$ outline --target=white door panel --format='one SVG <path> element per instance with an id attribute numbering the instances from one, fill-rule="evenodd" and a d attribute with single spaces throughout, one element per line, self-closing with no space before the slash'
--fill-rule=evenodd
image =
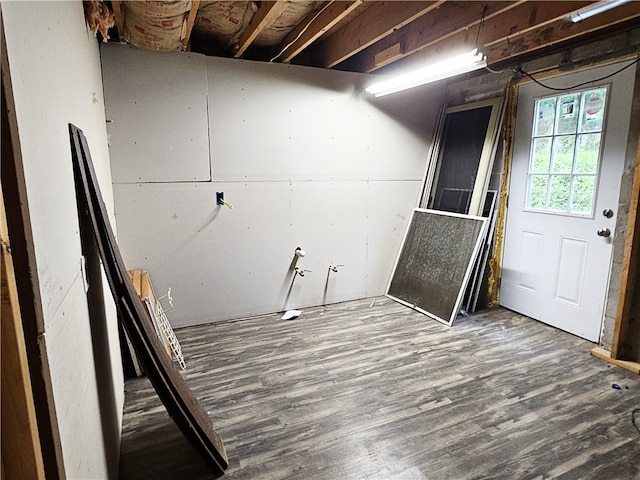
<path id="1" fill-rule="evenodd" d="M 539 232 L 526 231 L 522 231 L 521 240 L 521 251 L 528 253 L 520 257 L 519 267 L 517 270 L 519 287 L 534 293 L 539 291 L 540 287 L 540 267 L 541 257 L 544 238 L 543 234 Z"/>
<path id="2" fill-rule="evenodd" d="M 584 281 L 584 275 L 586 264 L 588 246 L 588 242 L 584 240 L 565 237 L 561 236 L 560 240 L 559 257 L 556 270 L 555 292 L 554 299 L 565 302 L 577 307 L 581 306 L 582 289 Z"/>
<path id="3" fill-rule="evenodd" d="M 550 185 L 567 172 L 555 172 L 562 169 L 560 149 L 549 153 L 548 173 L 537 175 L 535 160 L 530 164 L 530 153 L 535 159 L 539 148 L 542 152 L 545 140 L 548 153 L 564 138 L 559 130 L 531 146 L 535 112 L 537 129 L 545 114 L 541 106 L 536 112 L 536 99 L 557 95 L 554 120 L 557 125 L 576 116 L 575 122 L 579 125 L 575 145 L 589 136 L 580 134 L 592 106 L 599 107 L 597 102 L 583 94 L 580 101 L 572 103 L 563 99 L 563 93 L 551 91 L 533 83 L 522 85 L 518 93 L 518 103 L 507 215 L 500 300 L 501 305 L 592 341 L 599 340 L 608 284 L 621 178 L 627 141 L 635 71 L 633 66 L 610 78 L 569 91 L 581 91 L 607 86 L 599 166 L 591 177 L 581 175 L 578 165 L 584 158 L 577 147 L 572 154 L 573 170 L 567 195 L 569 204 L 580 195 L 580 181 L 595 183 L 595 195 L 592 213 L 579 214 L 549 210 L 553 204 L 554 188 L 547 188 L 546 207 L 539 207 L 545 200 L 543 193 L 538 201 L 530 200 L 539 179 Z M 626 62 L 547 79 L 543 82 L 558 88 L 566 88 L 609 75 L 630 62 Z M 608 228 L 612 234 L 608 237 L 598 236 L 598 230 Z M 602 214 L 604 209 L 611 209 L 615 214 L 609 218 Z"/>

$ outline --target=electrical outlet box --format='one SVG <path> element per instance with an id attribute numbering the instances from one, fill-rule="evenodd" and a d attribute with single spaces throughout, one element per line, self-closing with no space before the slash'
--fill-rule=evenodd
<path id="1" fill-rule="evenodd" d="M 224 205 L 224 192 L 216 192 L 216 205 Z"/>

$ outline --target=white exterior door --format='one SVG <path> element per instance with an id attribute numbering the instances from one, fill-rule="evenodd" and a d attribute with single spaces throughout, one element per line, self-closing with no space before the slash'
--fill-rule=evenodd
<path id="1" fill-rule="evenodd" d="M 534 83 L 525 84 L 519 87 L 516 124 L 505 235 L 500 302 L 503 306 L 594 342 L 599 340 L 610 271 L 612 248 L 618 205 L 620 183 L 626 150 L 635 72 L 635 65 L 608 79 L 598 80 L 616 71 L 628 62 L 547 79 L 543 83 L 567 91 L 552 91 Z M 587 85 L 573 86 L 595 80 Z"/>

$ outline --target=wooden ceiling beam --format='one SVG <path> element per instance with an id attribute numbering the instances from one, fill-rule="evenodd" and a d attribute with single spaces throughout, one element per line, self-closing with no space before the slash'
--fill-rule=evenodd
<path id="1" fill-rule="evenodd" d="M 330 0 L 317 12 L 313 12 L 305 19 L 291 32 L 284 39 L 279 49 L 282 53 L 281 55 L 283 63 L 290 63 L 292 59 L 323 35 L 336 26 L 341 21 L 353 12 L 359 7 L 363 5 L 364 0 L 346 1 L 338 1 Z"/>
<path id="2" fill-rule="evenodd" d="M 486 47 L 484 52 L 487 57 L 487 63 L 492 64 L 503 63 L 508 60 L 543 49 L 554 46 L 560 43 L 601 30 L 632 20 L 640 18 L 640 2 L 634 1 L 622 5 L 600 14 L 576 23 L 560 19 L 550 23 L 539 25 L 518 36 L 510 36 L 497 42 L 493 42 Z M 553 2 L 559 4 L 564 2 Z"/>
<path id="3" fill-rule="evenodd" d="M 370 73 L 390 63 L 412 54 L 446 37 L 465 30 L 480 23 L 485 6 L 484 17 L 485 21 L 517 6 L 524 0 L 516 2 L 492 2 L 486 3 L 474 1 L 460 1 L 447 2 L 439 7 L 430 14 L 420 18 L 364 50 L 348 61 L 350 69 Z M 379 54 L 399 44 L 399 54 L 392 58 L 385 58 Z"/>
<path id="4" fill-rule="evenodd" d="M 528 1 L 516 9 L 509 12 L 499 19 L 483 26 L 484 33 L 482 45 L 486 48 L 488 46 L 506 39 L 515 37 L 562 19 L 571 13 L 595 2 L 592 1 L 561 1 L 557 2 L 539 1 L 530 2 Z"/>
<path id="5" fill-rule="evenodd" d="M 443 0 L 429 2 L 401 1 L 376 1 L 364 12 L 332 35 L 320 44 L 317 52 L 322 58 L 320 63 L 323 68 L 331 68 L 395 31 L 436 8 L 443 3 Z"/>
<path id="6" fill-rule="evenodd" d="M 485 20 L 480 28 L 479 22 L 471 28 L 463 29 L 417 49 L 393 65 L 394 68 L 403 68 L 425 63 L 435 56 L 445 56 L 447 52 L 458 53 L 462 51 L 472 49 L 480 45 L 481 50 L 487 55 L 487 50 L 504 41 L 511 42 L 519 36 L 543 26 L 559 21 L 566 23 L 562 18 L 568 14 L 593 2 L 587 2 L 561 1 L 557 2 L 537 1 L 532 2 L 528 1 L 508 10 L 504 10 L 499 14 Z"/>
<path id="7" fill-rule="evenodd" d="M 259 6 L 251 21 L 238 40 L 238 44 L 234 54 L 234 58 L 240 58 L 255 39 L 287 8 L 288 4 L 287 0 L 277 0 L 275 1 L 261 1 Z"/>
<path id="8" fill-rule="evenodd" d="M 123 22 L 122 7 L 120 0 L 112 0 L 111 4 L 112 4 L 113 13 L 114 13 L 116 27 L 119 35 L 120 41 L 123 41 L 124 29 L 123 31 L 124 26 Z"/>
<path id="9" fill-rule="evenodd" d="M 191 34 L 194 23 L 198 9 L 200 4 L 200 0 L 192 0 L 191 8 L 188 15 L 185 33 L 185 37 L 182 40 L 181 45 L 182 51 L 186 50 L 189 44 Z"/>

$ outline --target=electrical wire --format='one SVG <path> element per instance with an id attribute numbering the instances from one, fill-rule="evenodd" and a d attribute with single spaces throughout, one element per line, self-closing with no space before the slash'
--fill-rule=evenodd
<path id="1" fill-rule="evenodd" d="M 485 3 L 482 10 L 481 17 L 479 24 L 478 30 L 476 36 L 476 48 L 479 49 L 479 43 L 480 33 L 482 29 L 485 19 L 486 14 L 488 9 L 488 4 Z"/>
<path id="2" fill-rule="evenodd" d="M 334 2 L 330 1 L 325 4 L 323 8 L 320 9 L 299 33 L 293 40 L 289 43 L 276 55 L 269 61 L 272 62 L 279 58 L 285 51 L 299 39 L 321 13 L 322 13 Z"/>
<path id="3" fill-rule="evenodd" d="M 587 85 L 594 83 L 599 82 L 612 77 L 618 74 L 636 64 L 640 62 L 640 57 L 627 65 L 619 69 L 612 73 L 597 79 L 592 80 L 576 84 L 568 87 L 562 88 L 558 88 L 547 85 L 541 82 L 525 71 L 519 67 L 516 70 L 516 72 L 525 76 L 531 79 L 535 83 L 547 89 L 555 91 L 566 91 L 571 90 Z"/>
<path id="4" fill-rule="evenodd" d="M 501 70 L 494 70 L 487 65 L 484 68 L 491 73 L 498 74 L 499 74 L 503 73 L 507 71 L 511 71 L 514 73 L 518 73 L 518 68 L 516 67 L 508 67 Z"/>

